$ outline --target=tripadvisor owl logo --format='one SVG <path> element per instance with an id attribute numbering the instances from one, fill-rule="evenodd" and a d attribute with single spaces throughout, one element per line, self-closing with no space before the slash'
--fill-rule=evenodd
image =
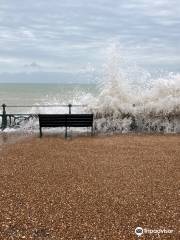
<path id="1" fill-rule="evenodd" d="M 143 234 L 143 228 L 139 227 L 138 226 L 135 230 L 135 234 L 139 237 Z"/>

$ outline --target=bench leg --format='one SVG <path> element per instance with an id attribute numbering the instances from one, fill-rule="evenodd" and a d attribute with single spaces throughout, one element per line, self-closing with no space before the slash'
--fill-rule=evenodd
<path id="1" fill-rule="evenodd" d="M 91 136 L 95 135 L 94 134 L 94 130 L 92 125 L 91 130 Z"/>
<path id="2" fill-rule="evenodd" d="M 67 138 L 67 126 L 65 129 L 65 138 Z"/>
<path id="3" fill-rule="evenodd" d="M 40 127 L 39 131 L 40 129 L 40 139 L 42 136 L 42 128 Z"/>

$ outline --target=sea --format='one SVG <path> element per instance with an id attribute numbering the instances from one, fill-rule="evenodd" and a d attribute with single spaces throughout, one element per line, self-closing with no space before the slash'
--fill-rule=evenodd
<path id="1" fill-rule="evenodd" d="M 66 84 L 60 83 L 0 83 L 0 105 L 5 104 L 8 106 L 17 106 L 12 108 L 7 107 L 7 113 L 28 113 L 32 111 L 31 106 L 42 105 L 57 105 L 80 104 L 82 96 L 89 96 L 87 95 L 97 96 L 97 89 L 96 84 L 83 84 L 73 83 L 75 84 L 70 83 Z M 25 106 L 29 106 L 31 107 L 18 108 L 18 106 Z M 57 112 L 62 111 L 60 108 Z M 44 110 L 48 112 L 48 109 Z M 51 108 L 49 111 L 53 111 Z"/>
<path id="2" fill-rule="evenodd" d="M 37 117 L 17 120 L 16 114 L 29 114 L 36 116 L 40 113 L 46 113 L 55 114 L 68 113 L 68 104 L 72 104 L 72 113 L 94 113 L 94 130 L 96 134 L 148 133 L 180 133 L 180 73 L 169 72 L 153 75 L 140 67 L 123 64 L 119 63 L 118 57 L 114 56 L 104 66 L 98 79 L 91 83 L 86 83 L 86 79 L 81 83 L 27 83 L 0 83 L 0 105 L 6 104 L 6 113 L 14 114 L 18 123 L 13 125 L 8 122 L 8 125 L 4 132 L 13 132 L 31 133 L 38 132 L 39 126 Z M 49 131 L 59 131 L 50 128 Z M 2 106 L 0 110 L 2 114 Z M 0 118 L 0 126 L 1 124 L 1 116 Z"/>

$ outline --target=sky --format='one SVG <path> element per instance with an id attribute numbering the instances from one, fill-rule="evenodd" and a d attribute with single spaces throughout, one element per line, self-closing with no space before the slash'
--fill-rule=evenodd
<path id="1" fill-rule="evenodd" d="M 74 81 L 78 80 L 85 81 L 95 77 L 96 73 L 101 71 L 103 65 L 106 61 L 107 55 L 107 50 L 115 42 L 118 46 L 117 50 L 120 55 L 150 71 L 153 69 L 162 69 L 166 71 L 173 71 L 180 72 L 180 0 L 156 0 L 152 1 L 146 0 L 59 0 L 0 0 L 0 82 L 5 81 L 51 81 L 55 80 Z"/>

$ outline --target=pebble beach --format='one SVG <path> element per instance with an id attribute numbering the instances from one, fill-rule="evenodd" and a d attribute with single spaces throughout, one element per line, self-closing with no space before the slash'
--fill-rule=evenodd
<path id="1" fill-rule="evenodd" d="M 0 151 L 0 239 L 5 240 L 35 239 L 76 240 L 86 239 L 93 240 L 121 240 L 144 239 L 178 239 L 178 188 L 179 184 L 178 169 L 180 157 L 180 135 L 132 135 L 128 135 L 92 137 L 81 136 L 66 140 L 59 136 L 45 136 L 41 139 L 37 137 L 22 139 L 15 143 L 6 144 Z M 153 234 L 145 233 L 139 238 L 135 233 L 136 226 L 145 229 L 171 229 L 172 233 Z"/>

